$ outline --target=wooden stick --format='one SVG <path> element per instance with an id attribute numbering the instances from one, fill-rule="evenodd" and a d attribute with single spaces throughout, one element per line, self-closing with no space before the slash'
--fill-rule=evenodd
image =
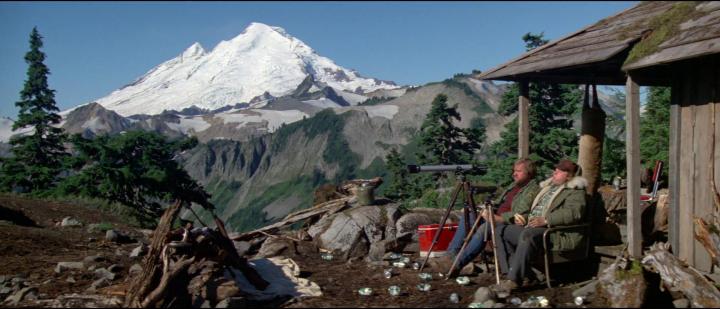
<path id="1" fill-rule="evenodd" d="M 487 207 L 489 208 L 489 217 L 492 217 L 489 221 L 490 223 L 491 235 L 493 243 L 493 254 L 495 266 L 496 282 L 498 284 L 500 284 L 500 277 L 499 262 L 497 254 L 497 243 L 495 235 L 494 212 L 492 209 L 492 204 L 488 203 Z"/>

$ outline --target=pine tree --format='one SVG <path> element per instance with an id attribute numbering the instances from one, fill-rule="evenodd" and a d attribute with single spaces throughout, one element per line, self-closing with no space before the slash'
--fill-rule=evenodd
<path id="1" fill-rule="evenodd" d="M 12 137 L 10 142 L 12 146 L 11 150 L 14 156 L 3 160 L 2 171 L 0 178 L 0 184 L 4 190 L 20 190 L 38 193 L 47 190 L 52 187 L 58 175 L 62 170 L 62 162 L 67 155 L 63 143 L 66 137 L 62 129 L 52 126 L 58 124 L 62 118 L 57 114 L 58 110 L 55 103 L 54 90 L 49 89 L 47 77 L 50 73 L 48 67 L 44 64 L 45 54 L 39 50 L 43 46 L 42 37 L 34 27 L 30 36 L 30 50 L 25 56 L 25 60 L 29 65 L 27 73 L 27 79 L 20 94 L 20 100 L 14 104 L 19 108 L 18 120 L 13 124 L 13 131 L 25 128 L 33 129 L 31 134 L 19 134 Z"/>
<path id="2" fill-rule="evenodd" d="M 193 202 L 208 207 L 212 207 L 209 201 L 210 195 L 190 177 L 184 169 L 173 159 L 177 153 L 196 146 L 198 142 L 195 138 L 170 142 L 158 133 L 141 131 L 132 131 L 112 137 L 104 135 L 91 140 L 86 139 L 77 134 L 72 137 L 73 144 L 78 153 L 73 162 L 74 174 L 64 179 L 57 189 L 58 195 L 76 195 L 102 198 L 139 209 L 150 218 L 160 215 L 161 206 L 157 201 L 170 202 L 176 199 Z"/>
<path id="3" fill-rule="evenodd" d="M 448 97 L 443 94 L 438 94 L 433 101 L 431 109 L 423 123 L 419 135 L 420 145 L 424 152 L 417 153 L 420 164 L 466 164 L 471 162 L 476 151 L 480 149 L 481 144 L 484 139 L 484 127 L 479 127 L 464 129 L 458 127 L 454 125 L 453 121 L 460 121 L 461 117 L 457 110 L 457 106 L 449 107 L 447 104 Z"/>
<path id="4" fill-rule="evenodd" d="M 578 151 L 578 138 L 573 126 L 572 116 L 577 113 L 582 99 L 582 92 L 575 85 L 563 85 L 539 82 L 529 84 L 529 94 L 531 103 L 529 107 L 530 138 L 529 145 L 530 158 L 536 161 L 539 175 L 548 174 L 556 162 L 564 158 L 576 158 Z M 489 181 L 506 184 L 511 181 L 509 172 L 513 161 L 517 159 L 518 132 L 518 122 L 517 118 L 505 125 L 505 131 L 501 133 L 501 139 L 489 147 L 487 163 L 488 167 L 488 172 L 484 178 Z M 500 114 L 509 115 L 518 111 L 518 104 L 519 88 L 517 84 L 512 84 L 503 96 L 499 110 Z M 543 45 L 549 42 L 542 38 L 543 34 L 536 35 L 528 33 L 522 37 L 528 51 Z"/>
<path id="5" fill-rule="evenodd" d="M 411 194 L 410 184 L 408 180 L 409 174 L 405 162 L 402 158 L 400 153 L 394 148 L 385 156 L 386 166 L 390 177 L 386 191 L 386 196 L 390 198 L 400 200 L 408 198 Z"/>
<path id="6" fill-rule="evenodd" d="M 650 169 L 654 168 L 655 162 L 660 159 L 665 162 L 663 174 L 667 176 L 667 171 L 669 152 L 669 134 L 670 94 L 670 87 L 649 87 L 649 91 L 645 110 L 640 121 L 640 136 L 642 137 L 640 145 L 640 156 L 646 162 L 644 167 Z"/>

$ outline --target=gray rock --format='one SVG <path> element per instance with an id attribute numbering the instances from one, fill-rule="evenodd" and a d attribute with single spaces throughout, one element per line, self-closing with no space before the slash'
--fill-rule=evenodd
<path id="1" fill-rule="evenodd" d="M 119 238 L 120 237 L 119 233 L 112 229 L 106 231 L 106 235 L 105 238 L 106 240 L 116 242 Z"/>
<path id="2" fill-rule="evenodd" d="M 121 265 L 117 264 L 113 264 L 108 267 L 108 271 L 112 272 L 113 273 L 118 273 L 120 272 L 125 268 Z"/>
<path id="3" fill-rule="evenodd" d="M 249 307 L 245 298 L 241 297 L 229 297 L 217 303 L 218 304 L 214 307 L 217 308 L 244 308 Z"/>
<path id="4" fill-rule="evenodd" d="M 100 288 L 102 288 L 110 285 L 110 280 L 109 280 L 105 278 L 101 278 L 93 282 L 91 285 L 87 290 L 90 291 L 95 291 Z"/>
<path id="5" fill-rule="evenodd" d="M 589 283 L 584 286 L 577 289 L 572 292 L 572 296 L 575 297 L 581 296 L 585 297 L 595 292 L 598 282 L 597 280 L 596 280 Z"/>
<path id="6" fill-rule="evenodd" d="M 673 304 L 675 308 L 690 308 L 690 303 L 688 299 L 684 298 L 680 298 L 673 301 Z"/>
<path id="7" fill-rule="evenodd" d="M 95 255 L 93 256 L 89 256 L 83 259 L 83 262 L 88 264 L 97 263 L 105 261 L 105 259 L 103 256 L 99 255 Z"/>
<path id="8" fill-rule="evenodd" d="M 137 247 L 132 250 L 129 256 L 132 257 L 138 257 L 142 256 L 146 254 L 148 250 L 147 246 L 145 244 L 141 244 L 141 245 Z"/>
<path id="9" fill-rule="evenodd" d="M 491 299 L 482 303 L 484 308 L 492 308 L 496 305 L 496 301 L 492 299 Z"/>
<path id="10" fill-rule="evenodd" d="M 317 241 L 319 246 L 337 252 L 346 259 L 350 257 L 365 256 L 368 252 L 369 246 L 374 243 L 384 239 L 384 235 L 388 221 L 388 213 L 397 211 L 396 206 L 386 205 L 384 206 L 363 206 L 352 208 L 348 210 L 325 217 L 324 217 L 308 230 L 308 234 Z"/>
<path id="11" fill-rule="evenodd" d="M 243 241 L 235 241 L 234 244 L 235 248 L 238 253 L 239 256 L 244 256 L 247 252 L 250 249 L 251 245 L 249 242 Z"/>
<path id="12" fill-rule="evenodd" d="M 94 271 L 95 278 L 99 279 L 103 279 L 103 278 L 107 279 L 111 281 L 114 280 L 116 275 L 108 270 L 104 268 L 100 268 L 95 270 Z"/>
<path id="13" fill-rule="evenodd" d="M 77 227 L 82 226 L 82 223 L 75 219 L 70 217 L 67 217 L 63 219 L 61 223 L 61 227 Z"/>
<path id="14" fill-rule="evenodd" d="M 140 264 L 136 263 L 137 264 L 134 264 L 130 267 L 129 272 L 130 275 L 133 276 L 142 272 L 143 270 L 142 266 Z"/>
<path id="15" fill-rule="evenodd" d="M 57 273 L 61 273 L 65 271 L 65 270 L 72 269 L 81 270 L 85 269 L 85 264 L 82 262 L 58 262 L 57 267 L 56 265 L 55 272 Z"/>
<path id="16" fill-rule="evenodd" d="M 484 303 L 490 300 L 494 301 L 496 296 L 494 292 L 490 289 L 487 287 L 479 287 L 474 294 L 474 297 L 472 302 L 479 303 Z"/>
<path id="17" fill-rule="evenodd" d="M 288 249 L 292 246 L 291 241 L 283 239 L 277 238 L 268 238 L 263 244 L 254 258 L 267 258 L 276 256 L 284 253 Z"/>
<path id="18" fill-rule="evenodd" d="M 414 241 L 417 241 L 417 230 L 419 225 L 425 225 L 430 224 L 437 223 L 426 214 L 422 213 L 409 213 L 397 219 L 396 226 L 396 238 L 402 238 L 408 236 L 412 237 Z"/>
<path id="19" fill-rule="evenodd" d="M 76 279 L 75 281 L 74 277 L 71 276 L 67 278 L 66 281 L 66 282 L 71 283 L 76 283 Z"/>
<path id="20" fill-rule="evenodd" d="M 6 304 L 13 306 L 17 306 L 22 300 L 27 299 L 37 299 L 37 295 L 38 289 L 34 287 L 27 287 L 22 289 L 10 296 L 5 299 Z"/>

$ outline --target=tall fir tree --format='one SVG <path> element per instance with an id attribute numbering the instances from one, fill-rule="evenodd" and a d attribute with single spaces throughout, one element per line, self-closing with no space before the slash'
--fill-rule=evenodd
<path id="1" fill-rule="evenodd" d="M 53 127 L 61 121 L 54 97 L 54 90 L 49 89 L 47 76 L 51 73 L 44 63 L 45 54 L 39 50 L 43 46 L 42 37 L 34 27 L 30 36 L 30 51 L 26 54 L 24 59 L 28 64 L 27 77 L 20 95 L 20 100 L 15 103 L 19 110 L 17 121 L 13 125 L 13 131 L 25 128 L 33 130 L 28 134 L 17 134 L 10 139 L 12 157 L 2 160 L 2 173 L 0 177 L 0 184 L 4 190 L 16 190 L 34 192 L 45 192 L 53 186 L 58 175 L 62 170 L 62 162 L 67 155 L 63 143 L 66 137 L 61 128 Z"/>
<path id="2" fill-rule="evenodd" d="M 642 138 L 640 144 L 640 155 L 645 163 L 643 167 L 653 169 L 656 161 L 661 160 L 665 162 L 662 174 L 667 175 L 667 171 L 669 152 L 669 136 L 670 92 L 670 87 L 649 87 L 645 109 L 640 121 L 640 135 Z"/>
<path id="3" fill-rule="evenodd" d="M 420 145 L 423 151 L 418 153 L 418 159 L 421 164 L 465 164 L 470 163 L 473 159 L 475 152 L 480 149 L 481 144 L 484 139 L 485 132 L 483 126 L 465 129 L 457 127 L 453 122 L 461 120 L 461 116 L 457 111 L 457 106 L 449 107 L 447 103 L 448 97 L 444 94 L 438 94 L 433 101 L 431 109 L 421 127 L 419 135 Z"/>
<path id="4" fill-rule="evenodd" d="M 386 189 L 386 196 L 392 199 L 402 200 L 407 198 L 412 195 L 411 185 L 409 181 L 409 173 L 406 167 L 406 165 L 400 153 L 394 148 L 386 155 L 385 159 L 389 177 L 388 186 Z"/>
<path id="5" fill-rule="evenodd" d="M 564 158 L 576 159 L 578 152 L 578 138 L 573 126 L 572 117 L 578 112 L 582 99 L 582 93 L 577 86 L 546 83 L 530 83 L 529 89 L 530 103 L 529 110 L 530 138 L 529 143 L 530 158 L 537 162 L 538 174 L 542 176 L 550 172 L 555 163 Z M 505 184 L 511 182 L 510 171 L 513 161 L 517 159 L 518 131 L 518 121 L 516 117 L 505 126 L 505 130 L 501 134 L 501 139 L 489 146 L 487 164 L 489 168 L 484 180 Z M 509 115 L 518 111 L 519 88 L 517 84 L 512 84 L 503 96 L 499 110 L 500 114 Z M 522 37 L 528 51 L 546 44 L 548 40 L 543 39 L 543 34 L 536 34 L 527 33 Z"/>

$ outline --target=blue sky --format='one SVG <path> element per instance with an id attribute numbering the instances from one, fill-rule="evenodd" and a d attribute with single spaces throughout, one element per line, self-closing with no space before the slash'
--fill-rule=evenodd
<path id="1" fill-rule="evenodd" d="M 49 86 L 56 91 L 56 104 L 62 110 L 97 99 L 134 80 L 158 64 L 175 57 L 196 41 L 209 51 L 221 41 L 236 37 L 251 21 L 281 27 L 310 46 L 319 54 L 335 61 L 338 65 L 355 70 L 365 76 L 394 81 L 403 85 L 416 85 L 442 80 L 460 72 L 468 73 L 474 69 L 487 70 L 515 57 L 525 51 L 521 36 L 528 32 L 544 32 L 547 39 L 558 39 L 606 17 L 631 7 L 637 2 L 619 2 L 116 2 L 0 2 L 0 116 L 16 118 L 17 110 L 15 105 L 26 76 L 27 65 L 23 58 L 29 47 L 28 40 L 32 27 L 36 25 L 43 38 L 46 63 L 50 70 Z"/>

